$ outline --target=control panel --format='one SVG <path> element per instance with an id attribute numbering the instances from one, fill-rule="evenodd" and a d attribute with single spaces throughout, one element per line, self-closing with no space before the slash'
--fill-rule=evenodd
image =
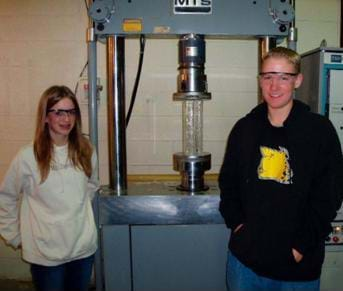
<path id="1" fill-rule="evenodd" d="M 343 205 L 338 212 L 336 217 L 334 221 L 331 223 L 332 227 L 332 231 L 326 239 L 326 250 L 329 251 L 343 251 Z"/>
<path id="2" fill-rule="evenodd" d="M 326 240 L 326 245 L 343 245 L 343 222 L 341 219 L 340 221 L 336 221 L 332 222 L 332 231 Z"/>

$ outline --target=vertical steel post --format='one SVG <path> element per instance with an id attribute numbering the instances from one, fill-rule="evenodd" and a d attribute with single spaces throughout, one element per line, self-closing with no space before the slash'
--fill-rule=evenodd
<path id="1" fill-rule="evenodd" d="M 94 28 L 90 27 L 87 31 L 87 38 L 88 60 L 88 97 L 89 95 L 88 102 L 88 108 L 89 130 L 90 140 L 98 154 L 98 118 L 97 114 L 98 110 L 97 105 L 97 46 L 94 33 Z"/>
<path id="2" fill-rule="evenodd" d="M 290 25 L 287 41 L 287 47 L 295 51 L 297 50 L 297 29 L 295 25 L 295 15 L 294 18 Z M 292 5 L 294 12 L 295 10 L 295 0 L 290 0 L 290 4 Z"/>
<path id="3" fill-rule="evenodd" d="M 98 145 L 98 119 L 97 96 L 97 40 L 94 31 L 94 24 L 93 20 L 89 16 L 89 25 L 88 25 L 86 38 L 87 42 L 88 77 L 88 116 L 89 138 L 96 152 L 98 157 L 99 157 Z M 95 272 L 94 271 L 96 290 L 99 291 L 103 290 L 103 276 L 101 260 L 101 254 L 99 249 L 95 254 L 94 268 Z M 99 226 L 98 192 L 96 194 L 93 202 L 94 218 L 95 216 L 96 225 Z M 98 179 L 99 177 L 99 158 L 98 159 L 98 164 L 96 168 L 97 174 Z M 93 0 L 88 0 L 88 7 L 92 6 Z M 100 239 L 97 240 L 100 246 Z"/>
<path id="4" fill-rule="evenodd" d="M 125 117 L 125 37 L 115 36 L 107 36 L 107 62 L 108 96 L 108 131 L 109 153 L 109 180 L 110 188 L 113 189 L 115 194 L 119 196 L 126 194 L 127 184 L 126 134 Z"/>
<path id="5" fill-rule="evenodd" d="M 258 48 L 258 72 L 261 72 L 261 67 L 263 56 L 267 53 L 273 48 L 276 47 L 276 39 L 268 36 L 259 39 Z M 262 94 L 261 91 L 259 84 L 258 87 L 258 103 L 262 102 L 263 100 Z"/>

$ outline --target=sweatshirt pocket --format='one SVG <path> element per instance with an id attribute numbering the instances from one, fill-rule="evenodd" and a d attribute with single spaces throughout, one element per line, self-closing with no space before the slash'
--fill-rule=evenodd
<path id="1" fill-rule="evenodd" d="M 289 235 L 280 230 L 273 230 L 252 224 L 247 223 L 235 233 L 232 233 L 230 240 L 229 247 L 233 254 L 244 264 L 260 274 L 282 274 L 286 273 L 295 266 L 296 263 L 293 256 L 291 245 L 289 241 Z"/>
<path id="2" fill-rule="evenodd" d="M 296 264 L 297 264 L 294 258 L 290 241 L 290 235 L 285 231 L 275 230 L 273 229 L 271 230 L 266 229 L 259 232 L 259 243 L 254 247 L 257 259 L 257 263 L 258 269 L 265 270 L 271 273 L 275 273 L 280 274 L 286 272 Z"/>
<path id="3" fill-rule="evenodd" d="M 252 248 L 254 247 L 253 236 L 250 226 L 246 224 L 243 224 L 243 225 L 239 230 L 235 232 L 231 232 L 231 235 L 229 245 L 230 250 L 232 251 L 234 255 L 244 262 L 249 261 L 251 260 L 252 252 Z"/>
<path id="4" fill-rule="evenodd" d="M 32 229 L 36 247 L 41 255 L 50 260 L 68 260 L 77 257 L 90 250 L 96 243 L 96 230 L 93 217 L 89 214 L 85 216 L 77 215 L 75 217 L 71 218 L 62 219 L 58 221 L 46 221 L 35 219 L 31 220 Z"/>

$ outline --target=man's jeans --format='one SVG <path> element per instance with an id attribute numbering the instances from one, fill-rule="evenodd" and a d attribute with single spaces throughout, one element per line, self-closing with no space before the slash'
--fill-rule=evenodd
<path id="1" fill-rule="evenodd" d="M 229 291 L 259 291 L 257 290 L 266 291 L 296 291 L 300 290 L 313 291 L 320 291 L 320 280 L 299 282 L 294 282 L 273 280 L 265 277 L 259 276 L 251 270 L 245 266 L 229 251 L 228 253 L 227 270 L 227 285 Z"/>

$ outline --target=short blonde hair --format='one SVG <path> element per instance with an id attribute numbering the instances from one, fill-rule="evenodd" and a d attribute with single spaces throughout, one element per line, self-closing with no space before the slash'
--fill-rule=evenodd
<path id="1" fill-rule="evenodd" d="M 301 58 L 299 54 L 293 50 L 283 47 L 275 47 L 265 54 L 262 59 L 262 65 L 267 60 L 271 58 L 283 58 L 285 59 L 294 66 L 295 71 L 296 75 L 300 73 L 301 62 Z"/>

